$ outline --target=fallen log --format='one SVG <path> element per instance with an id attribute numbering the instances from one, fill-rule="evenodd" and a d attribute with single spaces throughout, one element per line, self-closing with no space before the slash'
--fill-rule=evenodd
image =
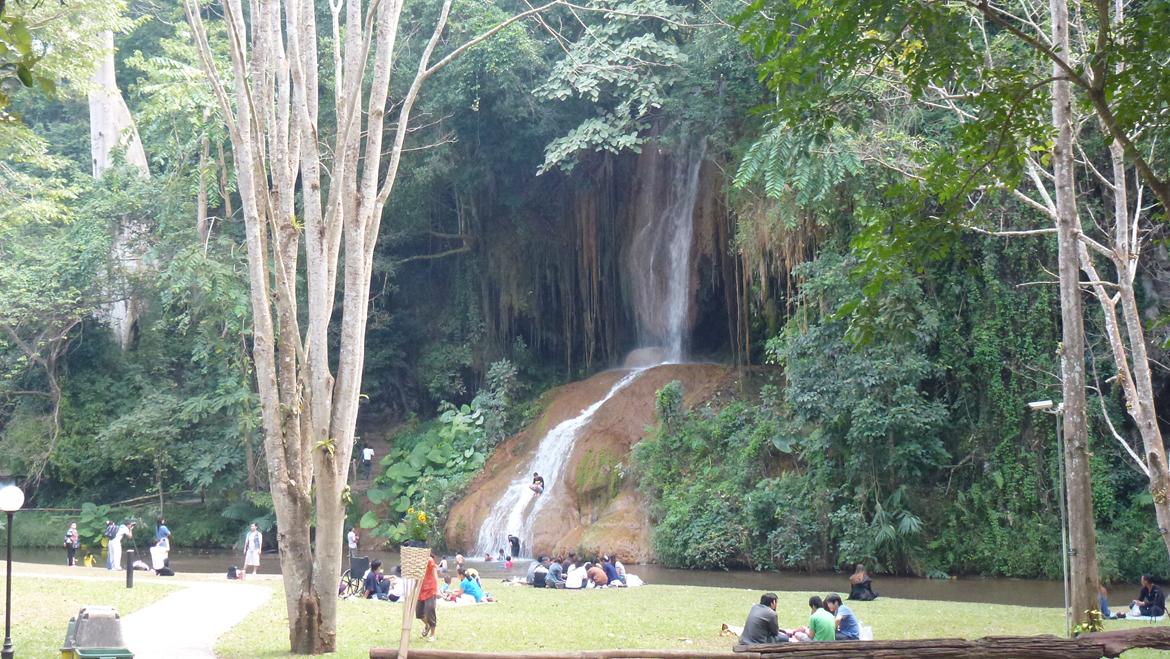
<path id="1" fill-rule="evenodd" d="M 505 657 L 512 659 L 757 659 L 762 656 L 750 651 L 744 652 L 697 650 L 638 650 L 634 649 L 616 650 L 521 652 L 507 652 L 503 653 L 430 649 L 426 648 L 411 648 L 408 655 L 412 659 L 498 659 Z M 369 655 L 371 659 L 398 659 L 398 648 L 373 648 Z"/>
<path id="2" fill-rule="evenodd" d="M 961 639 L 928 639 L 873 641 L 840 641 L 828 642 L 736 645 L 732 650 L 745 656 L 776 657 L 795 659 L 832 656 L 853 659 L 952 659 L 960 657 L 972 659 L 1099 659 L 1103 657 L 1117 657 L 1124 651 L 1139 648 L 1170 649 L 1170 627 L 1145 627 L 1086 634 L 1070 639 L 1053 636 L 993 636 L 973 640 Z"/>
<path id="3" fill-rule="evenodd" d="M 411 649 L 410 656 L 414 659 L 564 659 L 763 659 L 771 657 L 794 659 L 834 657 L 853 659 L 953 659 L 958 657 L 976 659 L 1099 659 L 1103 657 L 1117 657 L 1127 650 L 1141 648 L 1170 650 L 1170 627 L 1145 627 L 1085 634 L 1073 639 L 1050 636 L 996 636 L 977 639 L 929 639 L 736 645 L 731 651 L 628 649 L 608 650 L 540 652 L 508 652 L 504 653 L 446 650 L 425 648 Z M 369 655 L 371 659 L 398 659 L 397 648 L 373 648 Z"/>

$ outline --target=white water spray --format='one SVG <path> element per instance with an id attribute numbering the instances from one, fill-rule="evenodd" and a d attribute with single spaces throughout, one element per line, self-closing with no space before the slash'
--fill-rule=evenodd
<path id="1" fill-rule="evenodd" d="M 595 413 L 616 394 L 635 380 L 646 369 L 634 369 L 615 383 L 604 397 L 583 410 L 576 416 L 557 425 L 541 441 L 534 456 L 519 477 L 511 483 L 495 504 L 479 530 L 475 555 L 495 554 L 498 548 L 508 547 L 507 536 L 514 535 L 520 538 L 523 552 L 530 553 L 534 535 L 533 527 L 538 515 L 551 496 L 555 496 L 560 485 L 579 431 L 588 424 Z M 529 487 L 533 471 L 545 478 L 545 489 L 541 495 L 536 495 Z"/>

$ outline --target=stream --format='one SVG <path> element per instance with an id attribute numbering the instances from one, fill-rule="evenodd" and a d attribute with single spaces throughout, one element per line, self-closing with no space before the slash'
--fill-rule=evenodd
<path id="1" fill-rule="evenodd" d="M 1008 604 L 1037 607 L 1061 607 L 1063 599 L 1061 583 L 1057 581 L 994 578 L 928 579 L 874 575 L 874 590 L 883 596 L 918 600 Z M 728 571 L 673 569 L 652 564 L 627 566 L 628 571 L 639 576 L 649 584 L 736 588 L 758 591 L 792 591 L 824 594 L 834 591 L 845 595 L 848 591 L 848 574 L 819 573 Z M 171 552 L 171 563 L 176 573 L 224 573 L 230 565 L 242 565 L 242 555 L 226 551 L 201 551 L 177 549 Z M 467 565 L 477 569 L 483 579 L 492 580 L 525 575 L 529 561 L 520 559 L 509 571 L 499 562 L 485 562 L 481 560 L 467 560 Z M 41 549 L 13 548 L 13 560 L 32 563 L 65 564 L 64 549 Z M 277 572 L 278 560 L 274 553 L 266 553 L 261 560 L 260 573 Z M 398 552 L 360 552 L 380 559 L 389 566 L 398 565 Z M 1121 585 L 1112 596 L 1116 601 L 1127 600 L 1132 595 Z M 99 557 L 99 563 L 104 569 L 104 559 Z"/>

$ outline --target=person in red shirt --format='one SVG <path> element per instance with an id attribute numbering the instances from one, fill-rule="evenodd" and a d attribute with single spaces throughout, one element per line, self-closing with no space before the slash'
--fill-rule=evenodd
<path id="1" fill-rule="evenodd" d="M 416 606 L 416 618 L 423 621 L 424 626 L 423 637 L 430 641 L 436 640 L 437 615 L 436 609 L 438 589 L 437 569 L 433 554 L 428 561 L 420 586 L 418 600 Z"/>

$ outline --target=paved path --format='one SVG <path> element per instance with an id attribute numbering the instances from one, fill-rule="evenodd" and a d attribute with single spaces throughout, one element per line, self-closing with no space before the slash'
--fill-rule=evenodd
<path id="1" fill-rule="evenodd" d="M 215 657 L 213 648 L 218 638 L 244 619 L 250 613 L 268 601 L 274 592 L 267 587 L 238 583 L 198 583 L 167 596 L 157 602 L 124 617 L 122 623 L 123 640 L 137 659 L 206 659 Z"/>

